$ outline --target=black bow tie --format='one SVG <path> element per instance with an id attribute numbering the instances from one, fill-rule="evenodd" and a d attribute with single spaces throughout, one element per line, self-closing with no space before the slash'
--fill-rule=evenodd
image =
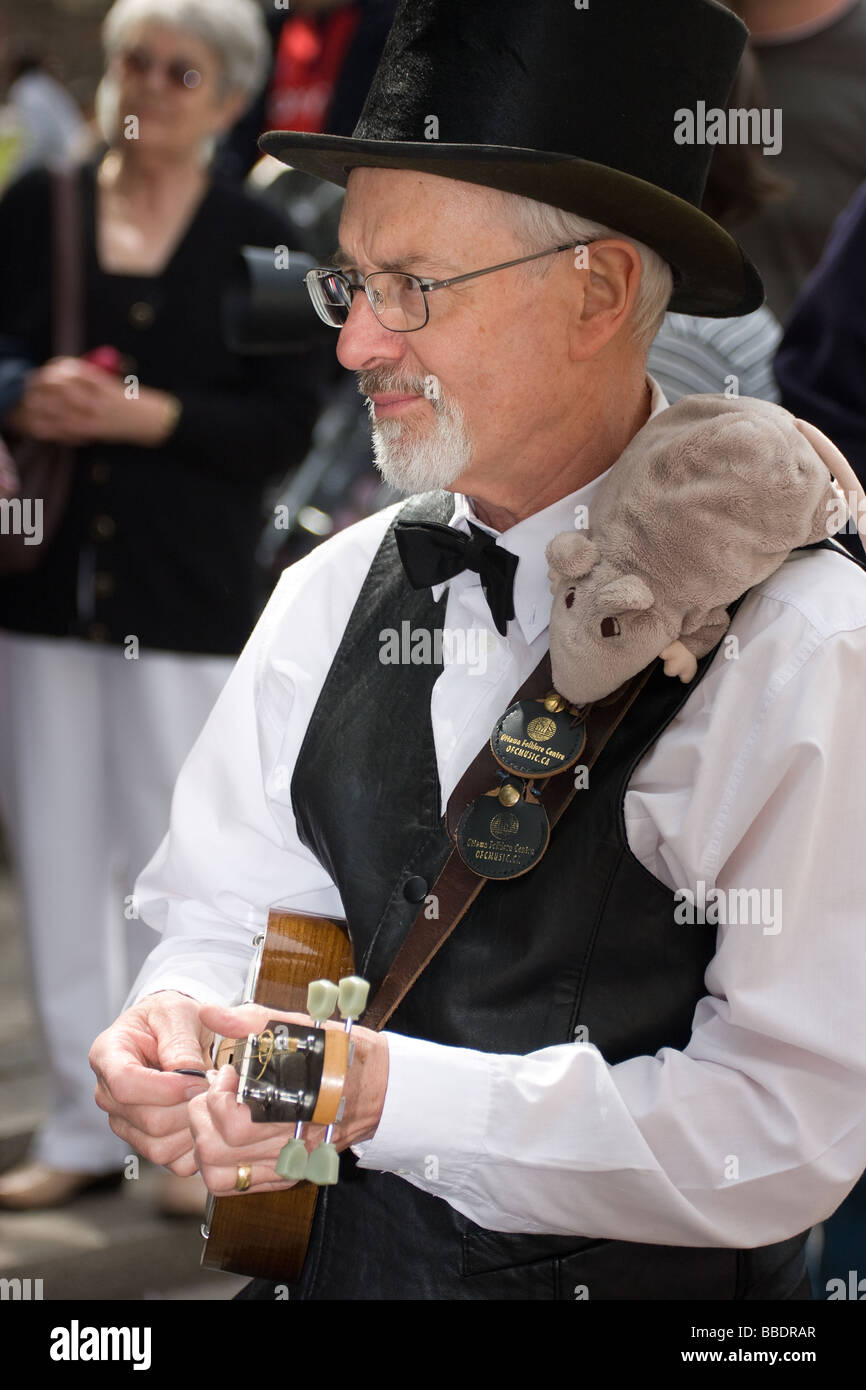
<path id="1" fill-rule="evenodd" d="M 441 584 L 467 569 L 477 572 L 497 630 L 500 634 L 505 635 L 508 621 L 514 617 L 513 584 L 519 558 L 497 545 L 495 539 L 470 522 L 470 537 L 445 524 L 397 521 L 395 528 L 395 536 L 400 557 L 410 583 L 416 590 Z"/>

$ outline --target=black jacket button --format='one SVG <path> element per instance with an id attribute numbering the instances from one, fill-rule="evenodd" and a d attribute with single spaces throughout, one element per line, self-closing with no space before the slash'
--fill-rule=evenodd
<path id="1" fill-rule="evenodd" d="M 406 899 L 412 903 L 422 903 L 427 895 L 428 887 L 427 882 L 420 876 L 416 875 L 409 878 L 404 885 L 403 893 Z"/>
<path id="2" fill-rule="evenodd" d="M 90 527 L 90 535 L 95 540 L 106 540 L 112 538 L 115 533 L 115 522 L 113 518 L 105 514 L 96 516 L 91 520 Z"/>

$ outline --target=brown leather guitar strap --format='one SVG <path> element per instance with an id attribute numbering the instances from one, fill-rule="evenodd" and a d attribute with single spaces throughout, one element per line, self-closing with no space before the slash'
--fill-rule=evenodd
<path id="1" fill-rule="evenodd" d="M 422 905 L 363 1019 L 364 1026 L 377 1030 L 382 1029 L 431 960 L 443 945 L 487 882 L 465 864 L 455 847 L 448 858 L 430 893 L 438 901 L 438 918 L 427 919 L 426 905 Z M 580 764 L 589 770 L 657 666 L 653 663 L 612 695 L 590 707 L 585 717 L 587 738 Z M 495 786 L 502 771 L 488 742 L 465 772 L 448 802 L 445 824 L 452 838 L 463 812 L 469 804 Z M 552 829 L 577 793 L 573 767 L 535 784 L 541 787 L 540 797 Z M 548 653 L 509 703 L 543 697 L 553 687 Z"/>
<path id="2" fill-rule="evenodd" d="M 78 169 L 74 167 L 54 170 L 51 176 L 52 220 L 53 294 L 52 353 L 56 356 L 75 356 L 83 352 L 83 211 Z"/>

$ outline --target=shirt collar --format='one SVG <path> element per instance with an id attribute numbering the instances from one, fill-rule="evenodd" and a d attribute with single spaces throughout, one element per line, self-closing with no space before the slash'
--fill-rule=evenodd
<path id="1" fill-rule="evenodd" d="M 574 529 L 576 508 L 588 505 L 608 469 L 585 485 L 501 533 L 482 522 L 476 516 L 471 499 L 463 494 L 455 493 L 455 508 L 448 525 L 468 535 L 469 521 L 497 539 L 499 544 L 519 559 L 514 586 L 515 619 L 526 641 L 531 642 L 548 627 L 551 603 L 545 548 L 550 540 L 559 533 Z M 668 407 L 668 402 L 656 380 L 648 375 L 647 380 L 651 390 L 650 419 Z M 448 584 L 463 583 L 470 586 L 480 584 L 480 577 L 472 571 L 464 571 Z M 447 585 L 433 586 L 432 597 L 437 603 Z"/>

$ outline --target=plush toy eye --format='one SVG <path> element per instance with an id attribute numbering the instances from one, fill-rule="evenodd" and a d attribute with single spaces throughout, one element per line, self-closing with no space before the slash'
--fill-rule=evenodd
<path id="1" fill-rule="evenodd" d="M 570 609 L 574 603 L 575 591 L 574 589 L 569 589 L 566 593 L 564 598 L 565 606 Z"/>
<path id="2" fill-rule="evenodd" d="M 603 619 L 601 625 L 601 635 L 605 637 L 619 635 L 621 631 L 620 625 L 618 621 L 615 617 L 608 616 Z"/>

